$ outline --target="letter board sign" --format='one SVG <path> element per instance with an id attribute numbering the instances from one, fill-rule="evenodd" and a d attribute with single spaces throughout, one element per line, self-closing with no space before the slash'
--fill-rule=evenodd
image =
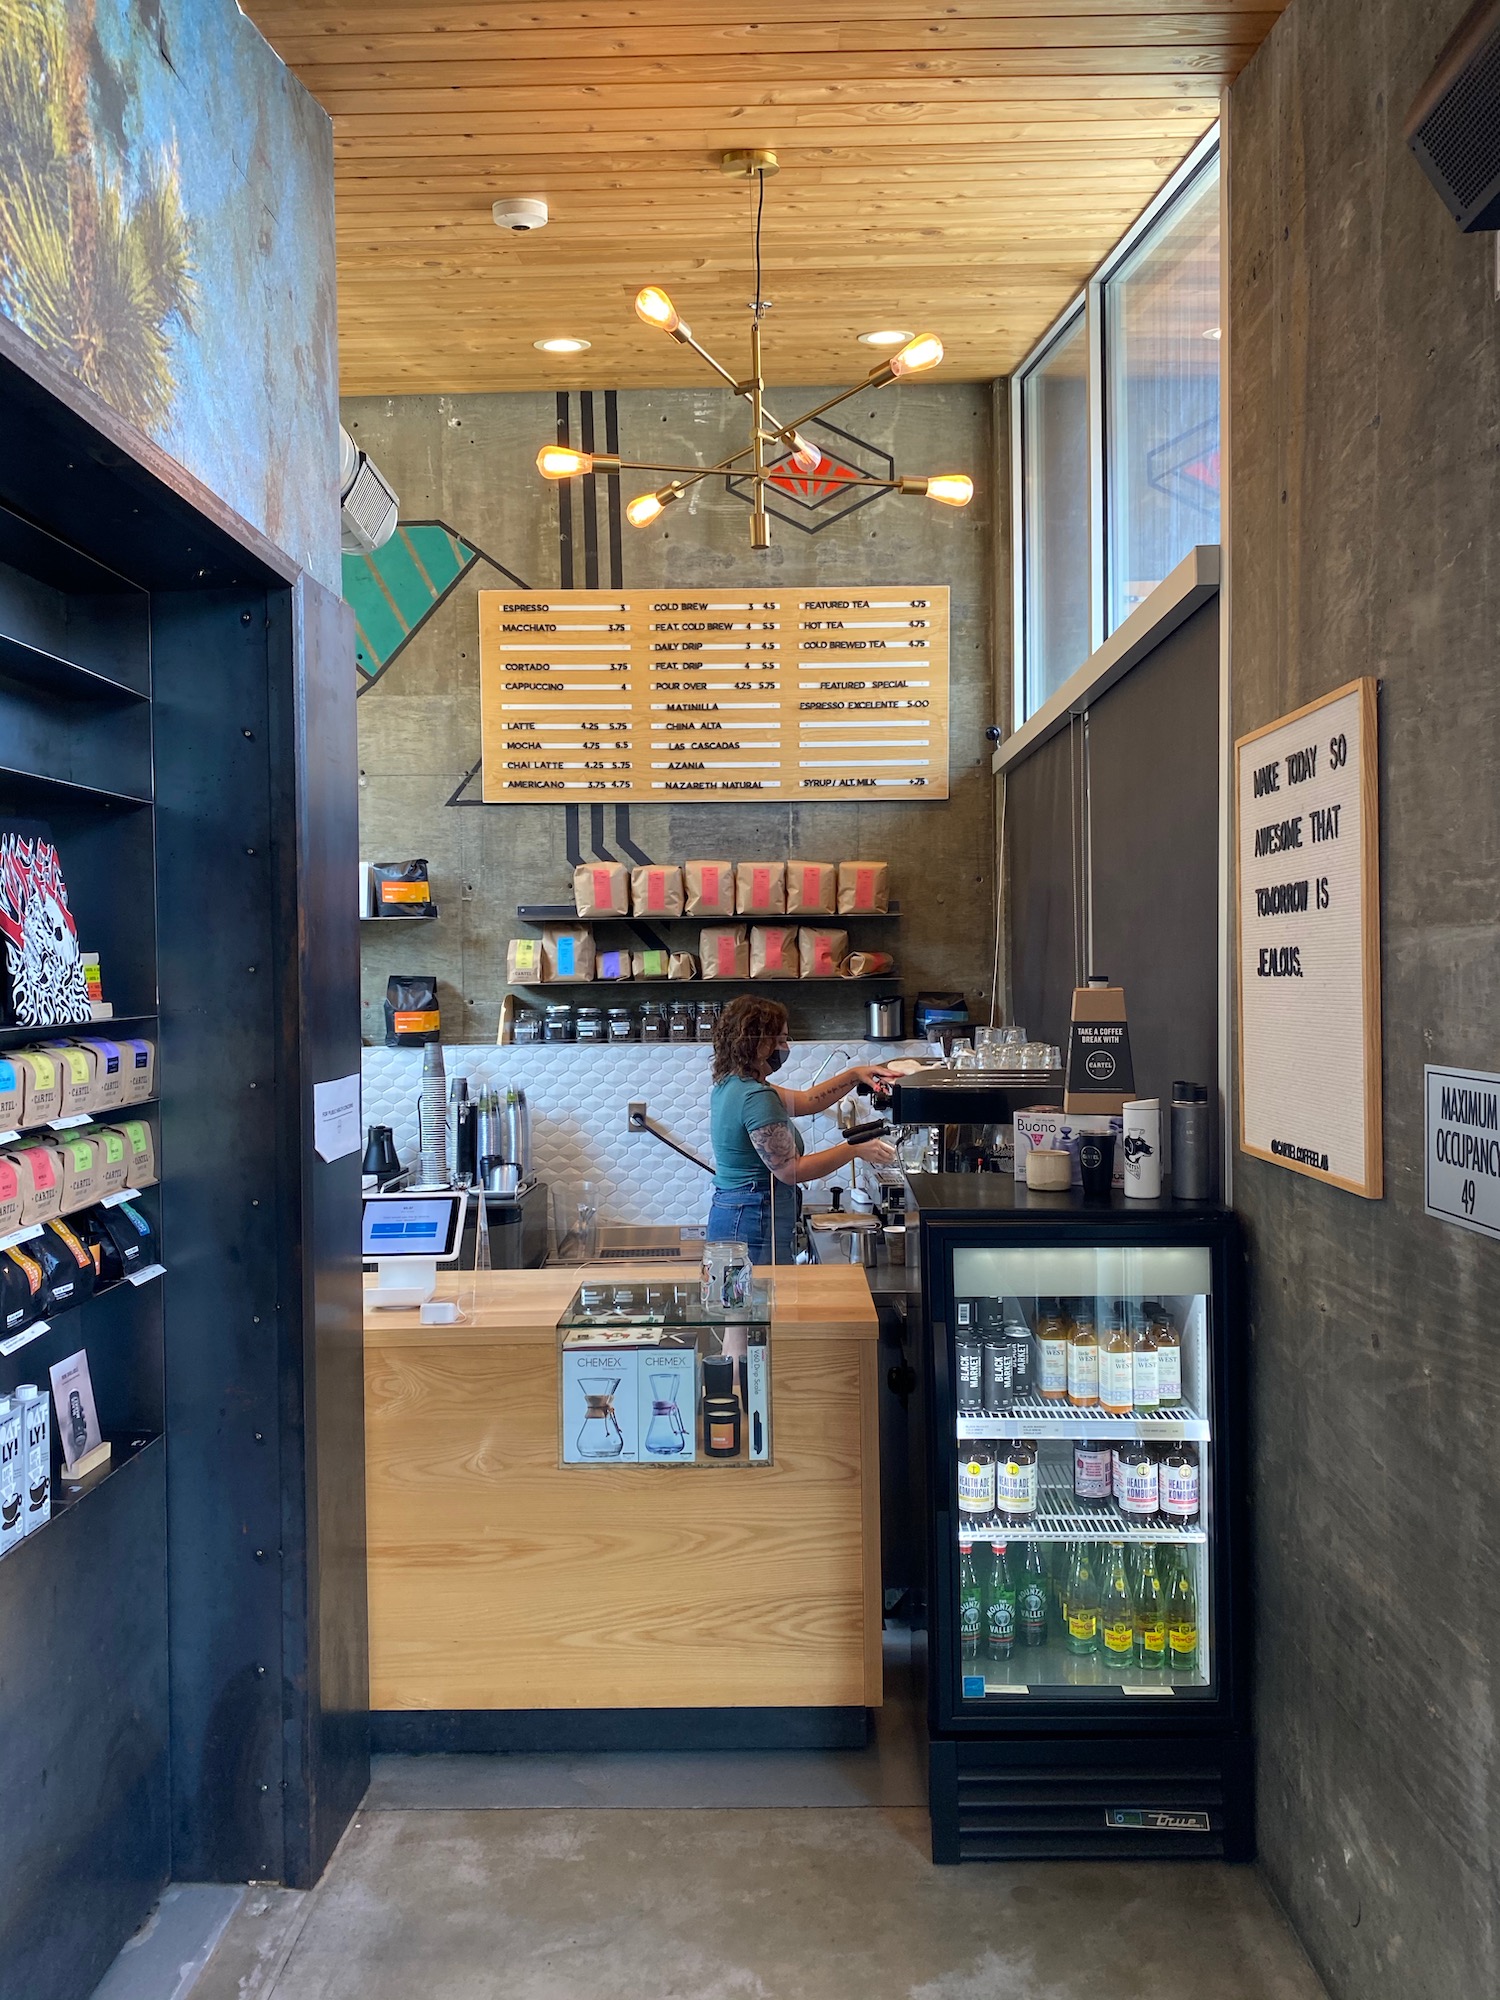
<path id="1" fill-rule="evenodd" d="M 1382 1192 L 1380 972 L 1378 836 L 1377 683 L 1364 677 L 1237 740 L 1236 757 L 1240 1146 L 1247 1153 L 1371 1199 Z"/>

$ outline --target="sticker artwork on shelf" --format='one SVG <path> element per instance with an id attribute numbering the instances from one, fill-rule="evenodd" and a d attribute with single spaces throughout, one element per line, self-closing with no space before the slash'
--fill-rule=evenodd
<path id="1" fill-rule="evenodd" d="M 0 819 L 0 934 L 4 950 L 4 1018 L 7 1024 L 34 1028 L 90 1023 L 92 1016 L 84 966 L 58 852 L 44 823 L 30 820 Z"/>

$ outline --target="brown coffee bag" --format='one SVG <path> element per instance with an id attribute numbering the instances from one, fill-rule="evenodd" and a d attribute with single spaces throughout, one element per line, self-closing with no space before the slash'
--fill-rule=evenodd
<path id="1" fill-rule="evenodd" d="M 127 1075 L 125 1053 L 118 1044 L 108 1040 L 89 1038 L 79 1042 L 78 1046 L 88 1052 L 93 1066 L 94 1110 L 111 1111 L 126 1103 Z"/>
<path id="2" fill-rule="evenodd" d="M 684 913 L 683 870 L 675 864 L 669 865 L 649 864 L 633 868 L 630 879 L 632 913 L 639 917 L 677 917 Z"/>
<path id="3" fill-rule="evenodd" d="M 543 933 L 544 981 L 588 982 L 595 976 L 595 947 L 592 933 L 585 929 L 572 930 L 548 926 Z"/>
<path id="4" fill-rule="evenodd" d="M 733 916 L 735 907 L 735 864 L 728 861 L 689 861 L 684 863 L 685 891 L 685 914 L 691 917 L 712 918 Z"/>
<path id="5" fill-rule="evenodd" d="M 736 909 L 738 914 L 759 915 L 779 915 L 785 912 L 785 864 L 781 862 L 739 862 L 736 871 Z"/>
<path id="6" fill-rule="evenodd" d="M 23 1103 L 20 1122 L 24 1126 L 41 1125 L 62 1114 L 63 1083 L 57 1062 L 52 1055 L 44 1051 L 27 1049 L 15 1052 L 12 1059 L 21 1075 Z"/>
<path id="7" fill-rule="evenodd" d="M 630 911 L 630 871 L 623 863 L 594 861 L 575 866 L 573 887 L 576 912 L 582 918 L 597 918 L 628 915 Z"/>
<path id="8" fill-rule="evenodd" d="M 700 950 L 703 979 L 747 979 L 749 971 L 749 951 L 746 926 L 739 924 L 718 927 L 705 927 L 700 934 Z"/>
<path id="9" fill-rule="evenodd" d="M 153 1042 L 144 1038 L 131 1038 L 121 1043 L 122 1061 L 126 1071 L 125 1104 L 130 1105 L 148 1101 L 154 1094 L 156 1048 Z"/>
<path id="10" fill-rule="evenodd" d="M 838 868 L 832 863 L 794 860 L 786 863 L 786 909 L 788 914 L 833 914 L 837 908 Z"/>
<path id="11" fill-rule="evenodd" d="M 88 1053 L 76 1044 L 64 1042 L 50 1042 L 43 1045 L 47 1053 L 53 1056 L 57 1064 L 62 1087 L 62 1109 L 57 1115 L 61 1117 L 74 1117 L 87 1114 L 96 1108 L 92 1062 Z"/>
<path id="12" fill-rule="evenodd" d="M 18 1129 L 22 1123 L 24 1092 L 23 1074 L 12 1056 L 0 1052 L 0 1131 L 8 1132 Z"/>
<path id="13" fill-rule="evenodd" d="M 4 1155 L 0 1155 L 0 1236 L 9 1235 L 22 1226 L 22 1199 L 20 1176 L 15 1162 Z"/>
<path id="14" fill-rule="evenodd" d="M 888 907 L 888 864 L 883 861 L 847 861 L 839 863 L 837 908 L 840 914 L 863 913 L 884 913 Z"/>
<path id="15" fill-rule="evenodd" d="M 90 1136 L 94 1139 L 102 1158 L 102 1191 L 105 1195 L 120 1191 L 129 1186 L 129 1171 L 131 1160 L 123 1132 L 112 1126 L 97 1125 L 90 1128 Z"/>
<path id="16" fill-rule="evenodd" d="M 892 954 L 879 952 L 853 952 L 845 959 L 841 968 L 841 976 L 848 978 L 864 978 L 889 974 L 895 968 Z"/>
<path id="17" fill-rule="evenodd" d="M 596 961 L 596 976 L 602 981 L 616 982 L 630 980 L 632 976 L 632 954 L 627 950 L 611 950 L 598 951 Z"/>
<path id="18" fill-rule="evenodd" d="M 535 937 L 511 938 L 507 943 L 507 983 L 511 985 L 532 986 L 544 983 L 546 977 L 541 940 Z"/>
<path id="19" fill-rule="evenodd" d="M 70 1214 L 90 1205 L 102 1197 L 106 1190 L 104 1186 L 104 1151 L 87 1133 L 79 1131 L 63 1134 L 56 1150 L 61 1159 L 61 1213 Z"/>
<path id="20" fill-rule="evenodd" d="M 848 935 L 846 931 L 803 926 L 798 933 L 800 977 L 805 979 L 838 977 L 841 966 L 848 953 Z"/>
<path id="21" fill-rule="evenodd" d="M 751 979 L 783 979 L 800 977 L 799 964 L 798 931 L 795 927 L 778 927 L 755 925 L 750 930 L 749 971 Z"/>
<path id="22" fill-rule="evenodd" d="M 674 952 L 669 955 L 668 978 L 673 981 L 690 981 L 699 978 L 699 966 L 698 961 L 693 954 Z"/>
<path id="23" fill-rule="evenodd" d="M 7 1156 L 16 1169 L 20 1185 L 22 1226 L 45 1221 L 60 1213 L 62 1196 L 61 1163 L 53 1148 L 46 1144 L 14 1147 Z"/>
<path id="24" fill-rule="evenodd" d="M 650 949 L 632 953 L 632 977 L 637 980 L 661 980 L 669 977 L 669 962 L 672 955 L 666 949 Z"/>

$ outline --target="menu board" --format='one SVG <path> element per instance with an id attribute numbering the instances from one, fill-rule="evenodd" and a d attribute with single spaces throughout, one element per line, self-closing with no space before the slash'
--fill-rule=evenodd
<path id="1" fill-rule="evenodd" d="M 582 795 L 655 803 L 747 796 L 772 800 L 948 797 L 948 592 L 945 586 L 838 586 L 784 590 L 479 592 L 483 797 L 487 803 L 570 802 Z"/>
<path id="2" fill-rule="evenodd" d="M 1379 1197 L 1382 1184 L 1378 803 L 1375 680 L 1361 679 L 1237 741 L 1241 1147 L 1248 1153 L 1363 1196 Z"/>

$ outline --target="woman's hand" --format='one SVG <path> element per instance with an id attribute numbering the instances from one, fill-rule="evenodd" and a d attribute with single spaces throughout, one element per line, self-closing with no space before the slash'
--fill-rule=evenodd
<path id="1" fill-rule="evenodd" d="M 874 1138 L 852 1146 L 851 1150 L 854 1157 L 874 1167 L 888 1166 L 894 1163 L 897 1157 L 895 1146 L 888 1139 Z"/>
<path id="2" fill-rule="evenodd" d="M 883 1088 L 896 1078 L 882 1065 L 866 1065 L 854 1065 L 844 1074 L 869 1088 Z"/>

